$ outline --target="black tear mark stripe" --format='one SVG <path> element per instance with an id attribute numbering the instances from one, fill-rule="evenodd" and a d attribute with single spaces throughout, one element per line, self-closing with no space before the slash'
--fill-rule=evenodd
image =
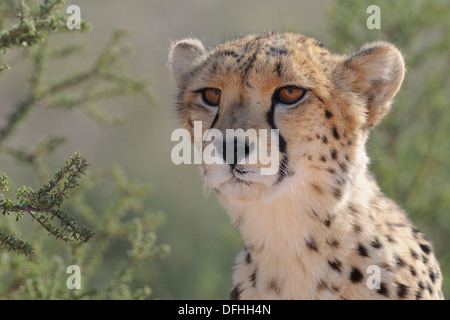
<path id="1" fill-rule="evenodd" d="M 284 178 L 291 176 L 295 173 L 289 169 L 288 166 L 288 159 L 286 154 L 283 154 L 283 157 L 280 164 L 279 169 L 279 174 L 277 179 L 274 185 L 277 185 L 282 182 Z"/>
<path id="2" fill-rule="evenodd" d="M 281 160 L 278 172 L 278 177 L 275 183 L 275 185 L 280 183 L 287 177 L 292 175 L 294 173 L 288 169 L 289 162 L 288 157 L 286 152 L 287 148 L 287 142 L 279 131 L 279 151 L 282 155 L 282 160 Z M 276 102 L 272 98 L 272 103 L 270 109 L 266 115 L 266 119 L 270 127 L 275 130 L 277 129 L 274 118 L 275 108 Z"/>
<path id="3" fill-rule="evenodd" d="M 211 130 L 215 125 L 218 119 L 219 115 L 219 111 L 217 109 L 215 117 L 210 127 Z"/>

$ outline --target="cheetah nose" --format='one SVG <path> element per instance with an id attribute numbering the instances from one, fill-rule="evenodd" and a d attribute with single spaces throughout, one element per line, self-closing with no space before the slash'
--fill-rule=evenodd
<path id="1" fill-rule="evenodd" d="M 254 147 L 254 143 L 250 143 L 250 144 L 246 141 L 235 136 L 233 140 L 223 140 L 221 144 L 216 145 L 217 150 L 222 153 L 222 156 L 225 162 L 229 164 L 233 167 L 237 164 L 242 160 L 248 157 Z"/>

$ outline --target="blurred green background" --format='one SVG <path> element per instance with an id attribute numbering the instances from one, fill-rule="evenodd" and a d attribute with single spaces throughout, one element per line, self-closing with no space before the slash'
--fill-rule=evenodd
<path id="1" fill-rule="evenodd" d="M 127 40 L 134 49 L 128 59 L 131 71 L 137 75 L 150 74 L 156 100 L 150 107 L 141 99 L 122 98 L 101 106 L 110 113 L 124 116 L 126 123 L 120 127 L 103 129 L 81 113 L 38 108 L 16 134 L 13 141 L 22 144 L 37 136 L 65 132 L 69 141 L 46 159 L 55 169 L 73 150 L 80 150 L 93 167 L 105 167 L 115 163 L 121 165 L 130 178 L 153 184 L 154 190 L 147 204 L 166 213 L 166 223 L 157 231 L 158 242 L 170 245 L 171 253 L 166 258 L 153 261 L 141 268 L 133 281 L 137 284 L 148 283 L 153 290 L 152 299 L 227 299 L 231 288 L 231 271 L 235 256 L 243 245 L 238 233 L 230 224 L 226 213 L 213 194 L 205 194 L 196 165 L 177 166 L 171 163 L 170 153 L 174 143 L 170 141 L 171 132 L 178 127 L 173 107 L 176 90 L 167 66 L 167 55 L 171 41 L 189 37 L 200 38 L 208 48 L 243 34 L 268 31 L 296 31 L 315 37 L 329 48 L 341 53 L 352 53 L 367 41 L 378 39 L 393 41 L 403 51 L 409 68 L 404 85 L 391 113 L 372 135 L 368 147 L 372 160 L 372 167 L 384 191 L 408 211 L 415 224 L 429 236 L 435 245 L 445 278 L 450 276 L 450 255 L 447 249 L 450 237 L 450 200 L 449 89 L 449 1 L 316 1 L 284 0 L 277 1 L 161 0 L 79 0 L 66 2 L 80 6 L 82 17 L 92 23 L 92 30 L 82 35 L 78 33 L 53 37 L 52 43 L 72 41 L 80 38 L 86 41 L 88 49 L 67 64 L 53 66 L 73 71 L 91 59 L 104 44 L 109 34 L 120 26 L 131 30 L 131 35 Z M 24 80 L 29 76 L 27 67 L 18 65 L 15 70 L 0 78 L 0 119 L 25 91 Z M 22 184 L 34 184 L 30 170 L 5 157 L 1 157 L 2 170 Z M 372 3 L 381 7 L 381 30 L 368 30 L 366 9 Z M 444 295 L 450 298 L 450 285 L 444 280 Z"/>

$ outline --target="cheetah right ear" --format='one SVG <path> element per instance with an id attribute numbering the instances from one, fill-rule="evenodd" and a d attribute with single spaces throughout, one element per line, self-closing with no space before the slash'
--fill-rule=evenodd
<path id="1" fill-rule="evenodd" d="M 172 44 L 169 55 L 169 65 L 172 71 L 173 76 L 177 86 L 181 88 L 184 86 L 188 76 L 195 66 L 197 66 L 206 53 L 205 49 L 201 41 L 196 39 L 189 38 L 174 43 Z"/>
<path id="2" fill-rule="evenodd" d="M 367 115 L 366 127 L 369 128 L 374 126 L 380 122 L 389 111 L 391 106 L 392 100 L 400 88 L 403 81 L 405 70 L 404 60 L 402 55 L 396 47 L 388 42 L 379 41 L 371 43 L 365 45 L 356 53 L 343 63 L 344 71 L 343 76 L 357 94 L 358 94 L 366 101 Z"/>

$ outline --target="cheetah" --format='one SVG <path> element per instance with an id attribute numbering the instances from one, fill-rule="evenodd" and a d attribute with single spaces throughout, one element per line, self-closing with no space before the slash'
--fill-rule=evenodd
<path id="1" fill-rule="evenodd" d="M 317 40 L 300 34 L 269 32 L 244 36 L 221 44 L 208 51 L 200 40 L 189 38 L 172 43 L 169 55 L 169 65 L 177 88 L 176 111 L 183 128 L 193 134 L 194 122 L 199 121 L 203 124 L 202 133 L 211 128 L 218 130 L 226 137 L 226 129 L 277 129 L 279 134 L 279 143 L 266 146 L 270 152 L 279 152 L 278 171 L 272 175 L 261 175 L 262 163 L 203 163 L 198 167 L 206 185 L 214 191 L 242 236 L 246 247 L 237 255 L 232 277 L 230 299 L 442 299 L 442 276 L 429 239 L 411 223 L 405 211 L 384 195 L 368 168 L 369 162 L 365 147 L 369 133 L 387 114 L 404 78 L 405 68 L 403 56 L 393 44 L 381 41 L 368 43 L 351 56 L 337 54 L 327 49 Z M 248 142 L 244 137 L 247 157 Z"/>

